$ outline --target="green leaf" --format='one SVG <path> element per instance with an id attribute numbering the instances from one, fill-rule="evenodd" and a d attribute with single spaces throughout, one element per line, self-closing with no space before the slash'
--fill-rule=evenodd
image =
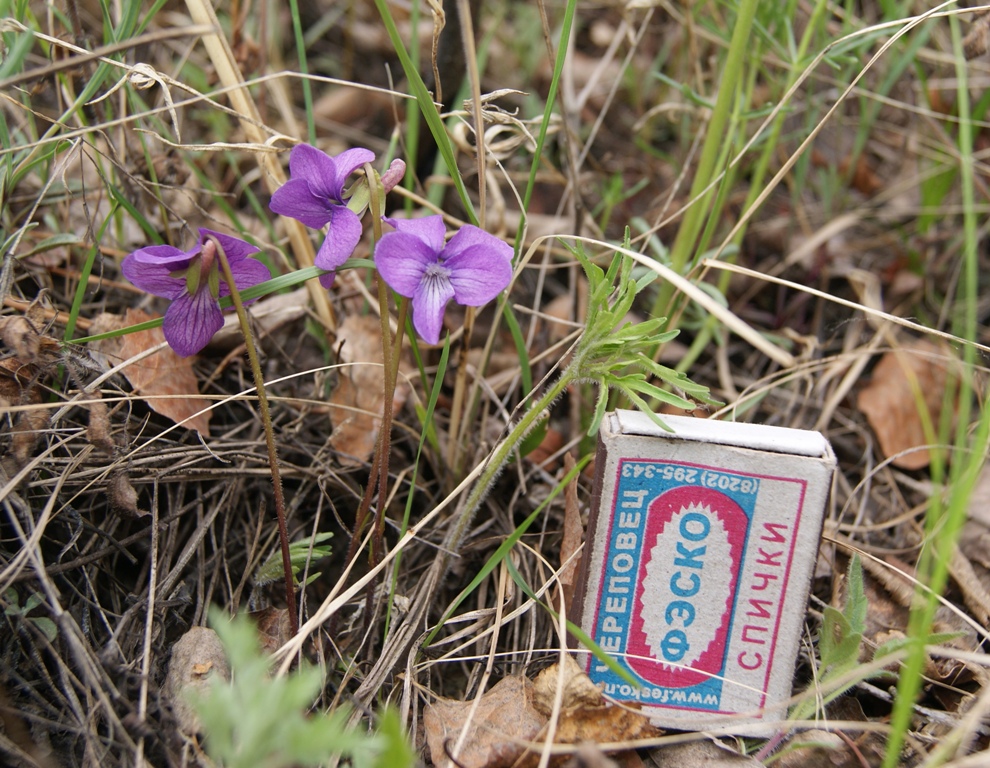
<path id="1" fill-rule="evenodd" d="M 73 233 L 61 233 L 46 238 L 39 242 L 31 249 L 17 255 L 21 259 L 59 247 L 66 246 L 80 245 L 83 241 L 78 236 Z"/>
<path id="2" fill-rule="evenodd" d="M 402 728 L 401 720 L 398 711 L 393 707 L 389 706 L 379 715 L 378 732 L 381 743 L 381 749 L 374 764 L 374 768 L 409 768 L 415 764 L 416 756 Z"/>
<path id="3" fill-rule="evenodd" d="M 339 755 L 349 757 L 351 765 L 408 765 L 409 746 L 402 751 L 403 736 L 398 724 L 383 717 L 383 733 L 373 734 L 349 726 L 350 709 L 338 706 L 333 712 L 309 714 L 323 684 L 323 676 L 318 668 L 304 667 L 287 676 L 270 676 L 267 659 L 260 653 L 255 628 L 248 618 L 240 617 L 230 621 L 217 611 L 211 611 L 211 622 L 221 638 L 231 664 L 232 683 L 214 677 L 207 692 L 190 697 L 203 725 L 208 755 L 225 768 L 281 768 L 323 765 Z M 386 748 L 395 763 L 382 762 Z"/>
<path id="4" fill-rule="evenodd" d="M 849 564 L 847 575 L 847 585 L 845 605 L 841 612 L 830 606 L 825 608 L 823 615 L 823 623 L 819 643 L 819 652 L 821 667 L 828 674 L 849 670 L 858 663 L 860 647 L 865 627 L 868 604 L 864 589 L 862 566 L 858 555 L 854 555 Z"/>
<path id="5" fill-rule="evenodd" d="M 22 611 L 19 605 L 19 599 L 17 591 L 15 587 L 9 587 L 5 593 L 4 598 L 8 605 L 5 609 L 4 613 L 9 616 L 14 615 L 20 615 Z"/>
<path id="6" fill-rule="evenodd" d="M 294 582 L 299 572 L 307 563 L 329 556 L 332 550 L 330 546 L 321 546 L 323 542 L 328 540 L 333 536 L 332 532 L 323 532 L 315 535 L 310 539 L 293 542 L 289 545 L 289 552 Z M 284 572 L 281 549 L 275 549 L 258 569 L 254 576 L 253 581 L 256 586 L 261 586 L 284 578 Z M 307 584 L 314 580 L 319 574 L 309 576 Z"/>
<path id="7" fill-rule="evenodd" d="M 29 619 L 47 638 L 49 642 L 54 642 L 57 636 L 58 632 L 55 622 L 48 618 L 44 617 L 34 617 Z"/>
<path id="8" fill-rule="evenodd" d="M 822 669 L 832 666 L 841 660 L 841 648 L 844 641 L 851 633 L 851 628 L 848 620 L 844 614 L 831 606 L 827 606 L 823 613 L 823 621 L 819 641 L 819 656 Z"/>
<path id="9" fill-rule="evenodd" d="M 852 631 L 861 634 L 865 631 L 865 625 L 868 607 L 868 601 L 865 594 L 862 565 L 858 554 L 854 554 L 849 564 L 847 574 L 847 594 L 844 612 Z"/>

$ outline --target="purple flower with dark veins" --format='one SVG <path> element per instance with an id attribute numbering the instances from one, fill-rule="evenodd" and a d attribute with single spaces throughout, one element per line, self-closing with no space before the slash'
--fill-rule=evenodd
<path id="1" fill-rule="evenodd" d="M 195 354 L 204 348 L 224 323 L 218 299 L 231 293 L 221 271 L 218 258 L 218 248 L 223 249 L 239 292 L 268 280 L 271 276 L 265 264 L 247 257 L 260 249 L 242 240 L 206 229 L 200 228 L 198 244 L 188 252 L 169 245 L 148 246 L 134 251 L 124 259 L 121 266 L 124 276 L 137 287 L 151 294 L 171 300 L 163 321 L 164 338 L 176 353 L 184 357 Z"/>
<path id="2" fill-rule="evenodd" d="M 494 299 L 511 282 L 513 249 L 503 241 L 475 226 L 465 225 L 445 244 L 445 226 L 440 215 L 411 220 L 385 219 L 396 231 L 385 234 L 376 246 L 375 263 L 379 274 L 396 293 L 412 299 L 413 324 L 420 336 L 429 343 L 438 344 L 446 305 L 452 299 L 466 306 L 480 306 Z"/>
<path id="3" fill-rule="evenodd" d="M 375 154 L 366 148 L 352 148 L 332 157 L 309 145 L 299 144 L 291 150 L 289 165 L 291 179 L 274 192 L 269 206 L 273 212 L 298 220 L 308 227 L 321 228 L 329 223 L 329 230 L 314 260 L 314 265 L 329 272 L 319 277 L 322 286 L 328 288 L 332 285 L 335 272 L 351 255 L 361 238 L 362 228 L 359 215 L 348 207 L 344 197 L 344 184 L 348 177 L 361 166 L 374 160 Z"/>

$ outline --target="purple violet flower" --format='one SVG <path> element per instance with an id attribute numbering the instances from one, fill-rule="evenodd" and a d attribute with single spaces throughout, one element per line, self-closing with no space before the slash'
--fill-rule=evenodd
<path id="1" fill-rule="evenodd" d="M 328 288 L 332 285 L 335 272 L 351 255 L 361 238 L 362 226 L 358 214 L 348 208 L 344 198 L 344 182 L 357 168 L 376 159 L 374 153 L 364 148 L 352 148 L 332 157 L 309 145 L 299 144 L 291 150 L 289 165 L 291 179 L 274 192 L 269 207 L 273 212 L 298 220 L 308 227 L 321 228 L 329 224 L 329 231 L 315 258 L 314 265 L 329 272 L 319 277 L 321 285 Z"/>
<path id="2" fill-rule="evenodd" d="M 222 249 L 229 263 L 237 289 L 241 291 L 268 280 L 271 276 L 265 264 L 247 257 L 260 249 L 242 240 L 201 227 L 197 245 L 187 252 L 170 245 L 147 246 L 132 252 L 122 262 L 122 271 L 126 278 L 137 287 L 151 294 L 172 300 L 163 319 L 164 338 L 176 353 L 184 357 L 195 354 L 204 348 L 224 323 L 218 299 L 231 293 L 221 272 L 217 254 L 218 247 Z"/>
<path id="3" fill-rule="evenodd" d="M 383 279 L 398 294 L 412 299 L 413 324 L 420 336 L 429 343 L 438 344 L 446 305 L 452 299 L 466 306 L 480 306 L 490 301 L 509 285 L 512 274 L 512 248 L 500 239 L 472 225 L 464 226 L 444 245 L 445 227 L 441 216 L 435 215 L 413 220 L 384 219 L 397 231 L 385 234 L 378 243 L 375 253 L 376 268 Z"/>

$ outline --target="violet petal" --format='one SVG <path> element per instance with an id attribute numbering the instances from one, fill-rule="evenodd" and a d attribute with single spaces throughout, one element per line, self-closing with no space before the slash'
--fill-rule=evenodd
<path id="1" fill-rule="evenodd" d="M 163 322 L 163 331 L 166 340 L 175 352 L 185 358 L 202 350 L 223 324 L 223 317 L 217 301 L 211 296 L 208 289 L 204 288 L 193 295 L 186 294 L 174 300 L 167 310 Z"/>
<path id="2" fill-rule="evenodd" d="M 444 268 L 435 265 L 427 270 L 412 299 L 413 309 L 413 324 L 420 336 L 430 344 L 437 344 L 443 325 L 443 318 L 445 307 L 454 294 L 454 290 Z"/>
<path id="3" fill-rule="evenodd" d="M 428 246 L 435 254 L 439 254 L 444 248 L 444 242 L 446 231 L 442 216 L 434 215 L 415 219 L 402 219 L 384 218 L 384 220 L 399 232 L 410 234 L 418 238 Z"/>
<path id="4" fill-rule="evenodd" d="M 453 258 L 465 250 L 477 246 L 483 246 L 491 250 L 492 254 L 500 257 L 511 263 L 514 250 L 504 241 L 473 225 L 464 225 L 458 231 L 448 242 L 444 251 L 445 261 Z"/>
<path id="5" fill-rule="evenodd" d="M 247 258 L 230 264 L 231 271 L 236 285 L 240 292 L 271 279 L 270 270 L 261 262 L 251 258 Z M 230 295 L 229 287 L 223 277 L 223 273 L 221 269 L 220 296 Z"/>
<path id="6" fill-rule="evenodd" d="M 416 292 L 428 267 L 437 263 L 438 259 L 437 253 L 431 249 L 429 245 L 414 235 L 404 231 L 386 233 L 376 246 L 374 259 L 377 271 L 382 278 L 399 295 L 411 298 Z"/>
<path id="7" fill-rule="evenodd" d="M 187 268 L 193 257 L 198 252 L 198 248 L 189 254 L 169 245 L 157 245 L 139 249 L 126 256 L 121 265 L 124 276 L 137 287 L 151 294 L 170 299 L 174 299 L 186 292 L 186 282 L 184 278 L 171 275 Z"/>
<path id="8" fill-rule="evenodd" d="M 497 250 L 492 249 L 490 244 L 473 246 L 444 261 L 444 265 L 450 270 L 450 281 L 454 290 L 454 296 L 457 302 L 468 306 L 480 306 L 494 299 L 511 282 L 512 270 L 510 261 L 505 259 Z"/>
<path id="9" fill-rule="evenodd" d="M 334 206 L 328 233 L 314 260 L 314 265 L 322 269 L 334 270 L 341 266 L 351 255 L 359 242 L 363 231 L 360 219 L 354 212 L 343 206 Z"/>
<path id="10" fill-rule="evenodd" d="M 334 197 L 330 194 L 333 181 L 336 174 L 336 166 L 334 160 L 325 153 L 308 144 L 301 144 L 294 146 L 290 154 L 289 167 L 291 179 L 306 181 L 313 193 L 319 196 Z"/>
<path id="11" fill-rule="evenodd" d="M 247 258 L 251 255 L 260 251 L 257 247 L 239 238 L 217 232 L 204 228 L 199 228 L 200 243 L 204 243 L 207 237 L 215 238 L 223 250 L 228 261 L 232 266 L 237 263 Z"/>
<path id="12" fill-rule="evenodd" d="M 314 195 L 339 204 L 342 203 L 343 186 L 346 179 L 355 169 L 367 162 L 373 162 L 375 155 L 370 150 L 362 148 L 349 149 L 336 156 L 332 157 L 309 145 L 302 144 L 294 147 L 290 155 L 290 173 L 293 179 L 302 179 L 308 183 Z"/>
<path id="13" fill-rule="evenodd" d="M 321 228 L 330 220 L 334 206 L 325 198 L 314 194 L 309 182 L 304 179 L 290 179 L 273 193 L 268 207 L 275 213 L 296 219 L 308 227 Z"/>
<path id="14" fill-rule="evenodd" d="M 338 201 L 342 200 L 343 187 L 347 179 L 353 172 L 366 163 L 374 162 L 375 154 L 366 148 L 352 148 L 342 152 L 333 158 L 335 169 L 332 181 L 332 188 L 335 192 L 335 196 Z"/>

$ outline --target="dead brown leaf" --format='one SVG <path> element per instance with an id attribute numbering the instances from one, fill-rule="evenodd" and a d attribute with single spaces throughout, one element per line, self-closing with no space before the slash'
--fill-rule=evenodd
<path id="1" fill-rule="evenodd" d="M 330 397 L 330 414 L 334 429 L 329 443 L 337 452 L 340 463 L 345 466 L 360 466 L 367 462 L 376 445 L 383 411 L 384 383 L 381 331 L 380 321 L 376 317 L 352 315 L 347 317 L 338 328 L 338 340 L 341 344 L 340 362 L 346 364 L 340 370 L 339 383 Z M 400 373 L 393 399 L 393 413 L 397 413 L 404 404 L 409 392 L 409 387 L 401 373 L 408 373 L 408 367 L 400 362 Z"/>
<path id="2" fill-rule="evenodd" d="M 562 433 L 553 427 L 548 427 L 542 441 L 529 453 L 527 457 L 533 464 L 541 466 L 548 471 L 552 472 L 556 469 L 559 463 L 557 459 L 551 461 L 550 457 L 557 453 L 564 445 L 564 439 Z"/>
<path id="3" fill-rule="evenodd" d="M 551 300 L 542 308 L 541 319 L 546 325 L 546 329 L 550 343 L 556 343 L 561 341 L 581 327 L 579 322 L 575 322 L 575 307 L 582 307 L 586 304 L 588 288 L 587 279 L 580 277 L 577 284 L 577 298 L 567 293 L 558 296 Z"/>
<path id="4" fill-rule="evenodd" d="M 558 744 L 579 744 L 584 742 L 603 743 L 627 741 L 650 738 L 660 735 L 660 731 L 650 723 L 648 718 L 640 712 L 616 705 L 605 705 L 598 707 L 580 707 L 563 713 L 559 719 L 555 733 L 554 742 Z M 538 763 L 538 755 L 531 753 L 526 757 L 531 761 L 521 763 L 519 767 L 530 766 L 535 767 Z"/>
<path id="5" fill-rule="evenodd" d="M 113 510 L 125 516 L 135 518 L 151 515 L 149 511 L 140 509 L 137 505 L 138 494 L 130 482 L 128 476 L 123 472 L 115 472 L 111 476 L 107 489 L 110 505 Z"/>
<path id="6" fill-rule="evenodd" d="M 102 400 L 101 393 L 95 389 L 89 395 L 94 400 L 89 407 L 89 420 L 87 428 L 87 438 L 93 446 L 109 455 L 114 453 L 114 443 L 111 436 L 111 424 L 108 406 Z"/>
<path id="7" fill-rule="evenodd" d="M 569 655 L 565 655 L 561 663 L 541 672 L 534 683 L 533 704 L 539 712 L 549 718 L 553 710 L 558 684 L 563 684 L 559 716 L 554 733 L 554 744 L 603 743 L 625 741 L 655 737 L 661 732 L 643 714 L 631 708 L 606 704 L 600 690 Z M 535 768 L 539 762 L 539 753 L 529 752 L 516 764 L 517 768 Z M 555 757 L 550 764 L 561 765 L 567 759 Z M 545 727 L 535 740 L 539 741 L 545 738 Z"/>
<path id="8" fill-rule="evenodd" d="M 965 558 L 972 577 L 966 576 L 967 584 L 960 584 L 963 592 L 981 590 L 983 597 L 981 601 L 990 593 L 990 464 L 986 464 L 982 470 L 969 500 L 968 519 L 964 525 L 962 534 L 959 539 L 959 556 Z M 982 619 L 985 624 L 988 619 Z M 982 616 L 982 610 L 978 615 Z"/>
<path id="9" fill-rule="evenodd" d="M 63 357 L 60 341 L 43 333 L 53 312 L 43 304 L 40 297 L 23 308 L 24 315 L 12 315 L 0 317 L 0 339 L 20 361 L 21 365 L 31 365 L 43 370 L 61 362 Z"/>
<path id="10" fill-rule="evenodd" d="M 958 545 L 953 552 L 949 567 L 950 574 L 962 592 L 964 602 L 981 625 L 986 626 L 990 621 L 990 592 L 982 582 L 974 564 L 965 554 Z"/>
<path id="11" fill-rule="evenodd" d="M 263 653 L 273 653 L 292 638 L 291 626 L 291 619 L 287 609 L 270 607 L 249 613 L 250 617 L 256 624 L 259 642 Z"/>
<path id="12" fill-rule="evenodd" d="M 230 667 L 220 639 L 214 630 L 203 627 L 192 627 L 174 644 L 168 671 L 162 692 L 171 705 L 181 731 L 190 735 L 200 732 L 200 720 L 187 699 L 190 691 L 204 692 L 210 684 L 210 678 L 215 675 L 226 681 L 230 681 Z"/>
<path id="13" fill-rule="evenodd" d="M 894 465 L 904 469 L 919 469 L 927 466 L 930 460 L 929 450 L 922 447 L 930 442 L 925 433 L 923 417 L 919 411 L 919 397 L 929 423 L 937 424 L 950 374 L 948 362 L 950 351 L 944 346 L 922 338 L 908 343 L 899 349 L 886 353 L 874 369 L 872 380 L 859 394 L 858 407 L 865 414 L 885 456 L 891 457 Z"/>
<path id="14" fill-rule="evenodd" d="M 537 710 L 548 717 L 552 714 L 558 686 L 563 683 L 561 707 L 564 711 L 585 707 L 597 708 L 605 704 L 601 690 L 595 685 L 569 654 L 564 654 L 561 662 L 541 671 L 534 682 L 533 703 Z"/>
<path id="15" fill-rule="evenodd" d="M 849 181 L 851 187 L 865 196 L 869 197 L 884 188 L 884 182 L 871 167 L 865 156 L 861 152 L 857 157 L 853 171 Z M 839 173 L 844 176 L 848 176 L 850 165 L 850 158 L 846 157 L 840 164 Z"/>
<path id="16" fill-rule="evenodd" d="M 24 361 L 33 363 L 38 361 L 42 336 L 28 317 L 17 315 L 0 317 L 0 340 L 13 351 L 15 355 Z"/>
<path id="17" fill-rule="evenodd" d="M 562 568 L 559 581 L 566 605 L 571 605 L 574 595 L 580 559 L 573 556 L 582 545 L 584 534 L 578 496 L 578 481 L 576 477 L 568 486 L 565 491 L 563 533 L 560 549 L 561 564 L 571 559 L 569 563 Z M 572 455 L 568 452 L 564 457 L 565 472 L 570 472 L 576 464 Z"/>
<path id="18" fill-rule="evenodd" d="M 547 719 L 532 706 L 533 684 L 523 676 L 511 676 L 503 679 L 481 697 L 473 716 L 469 719 L 474 702 L 439 699 L 424 709 L 424 724 L 427 742 L 434 766 L 449 765 L 449 757 L 456 757 L 456 764 L 465 768 L 510 768 L 525 751 L 519 741 L 533 741 Z M 462 730 L 467 722 L 468 730 L 461 749 L 454 752 Z"/>
<path id="19" fill-rule="evenodd" d="M 138 395 L 145 399 L 151 409 L 181 425 L 198 432 L 205 437 L 209 435 L 210 411 L 201 412 L 208 403 L 199 393 L 197 380 L 192 368 L 192 359 L 180 357 L 168 347 L 123 369 L 123 374 Z M 91 342 L 90 348 L 108 357 L 114 365 L 160 344 L 165 340 L 159 327 L 117 337 Z M 153 319 L 158 316 L 129 308 L 124 316 L 106 313 L 96 317 L 90 330 L 93 335 L 124 328 Z"/>

